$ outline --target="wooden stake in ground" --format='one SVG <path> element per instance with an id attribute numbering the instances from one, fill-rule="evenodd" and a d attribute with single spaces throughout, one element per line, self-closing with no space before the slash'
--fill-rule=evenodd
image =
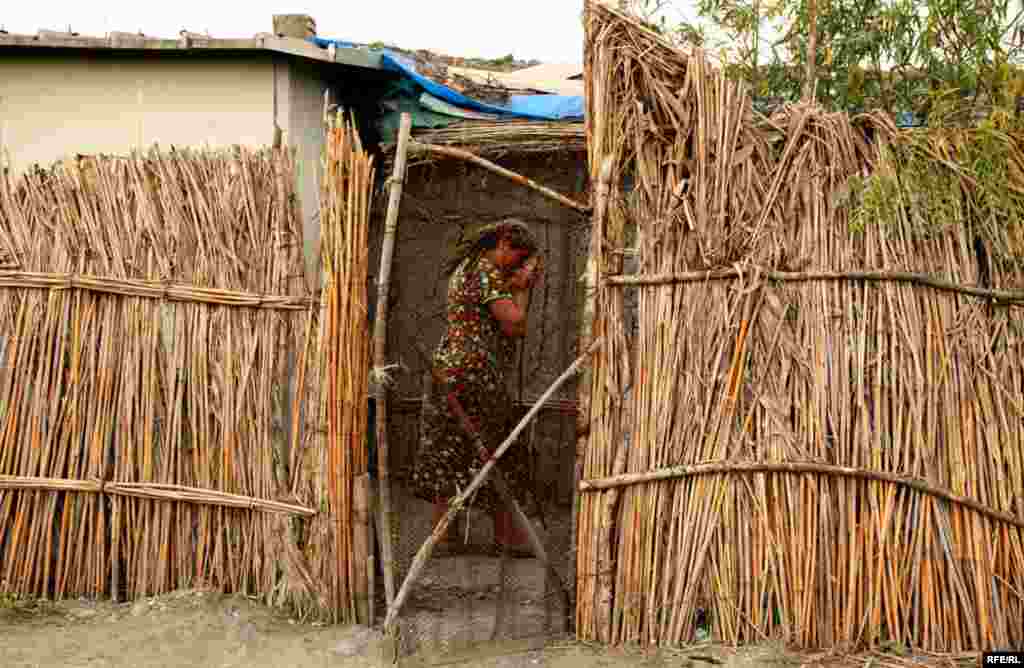
<path id="1" fill-rule="evenodd" d="M 467 501 L 487 480 L 502 455 L 507 451 L 549 398 L 571 377 L 577 372 L 583 363 L 601 344 L 600 339 L 591 344 L 587 351 L 574 361 L 562 375 L 558 377 L 538 400 L 484 465 L 465 490 L 450 502 L 448 511 L 435 527 L 432 533 L 418 551 L 402 586 L 388 610 L 384 625 L 385 635 L 393 632 L 399 611 L 411 592 L 412 586 L 420 575 L 435 546 L 446 533 L 451 522 Z M 542 544 L 539 553 L 544 553 Z"/>
<path id="2" fill-rule="evenodd" d="M 401 117 L 394 169 L 390 182 L 390 192 L 381 257 L 374 327 L 374 375 L 378 374 L 385 365 L 388 307 L 391 269 L 398 219 L 398 214 L 405 174 L 407 149 L 411 127 L 411 115 L 404 112 Z M 391 495 L 389 465 L 389 450 L 387 436 L 387 388 L 383 382 L 376 382 L 376 436 L 379 494 L 379 514 L 382 563 L 388 606 L 392 606 L 395 596 L 391 520 Z"/>

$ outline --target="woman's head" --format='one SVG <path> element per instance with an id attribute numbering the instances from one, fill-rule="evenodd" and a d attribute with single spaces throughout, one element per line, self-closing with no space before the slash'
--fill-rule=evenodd
<path id="1" fill-rule="evenodd" d="M 511 218 L 485 226 L 459 244 L 459 250 L 448 269 L 449 275 L 468 257 L 475 259 L 487 252 L 491 251 L 496 263 L 503 269 L 511 269 L 519 265 L 529 257 L 537 253 L 539 246 L 536 239 L 525 222 Z"/>

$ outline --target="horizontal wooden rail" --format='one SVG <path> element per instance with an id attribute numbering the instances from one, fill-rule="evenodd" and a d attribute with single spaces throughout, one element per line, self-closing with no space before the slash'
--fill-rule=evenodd
<path id="1" fill-rule="evenodd" d="M 948 489 L 933 485 L 923 480 L 887 472 L 811 462 L 760 462 L 739 461 L 735 462 L 714 462 L 691 465 L 670 467 L 637 473 L 629 473 L 603 478 L 580 481 L 579 488 L 583 493 L 657 481 L 712 474 L 763 473 L 807 473 L 847 477 L 872 481 L 894 483 L 971 509 L 983 515 L 1024 529 L 1024 519 L 1008 513 L 994 509 L 975 500 L 955 493 Z"/>
<path id="2" fill-rule="evenodd" d="M 939 290 L 964 294 L 1015 304 L 1024 303 L 1024 290 L 997 290 L 959 284 L 944 280 L 925 274 L 895 271 L 859 271 L 837 272 L 827 271 L 787 272 L 754 268 L 741 270 L 733 269 L 645 275 L 614 275 L 605 279 L 606 284 L 622 286 L 663 285 L 736 279 L 741 278 L 796 282 L 819 281 L 844 281 L 901 282 L 927 286 Z"/>
<path id="3" fill-rule="evenodd" d="M 182 302 L 276 310 L 304 310 L 317 303 L 313 299 L 306 297 L 271 295 L 198 287 L 192 285 L 157 281 L 74 275 L 63 273 L 51 273 L 20 271 L 0 271 L 0 288 L 37 289 L 59 290 L 66 289 L 81 289 L 99 293 Z"/>
<path id="4" fill-rule="evenodd" d="M 155 483 L 135 483 L 103 481 L 97 479 L 87 480 L 73 480 L 41 477 L 0 475 L 0 490 L 28 490 L 102 493 L 157 500 L 186 502 L 202 505 L 211 505 L 311 517 L 317 513 L 314 509 L 282 502 L 193 487 Z"/>

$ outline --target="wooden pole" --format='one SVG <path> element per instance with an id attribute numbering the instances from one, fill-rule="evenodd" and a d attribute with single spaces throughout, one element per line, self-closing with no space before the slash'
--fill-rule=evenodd
<path id="1" fill-rule="evenodd" d="M 728 473 L 761 473 L 770 472 L 793 473 L 813 473 L 897 484 L 937 498 L 961 505 L 989 517 L 1024 529 L 1024 519 L 992 508 L 975 500 L 919 479 L 888 472 L 810 462 L 739 462 L 733 461 L 672 467 L 637 473 L 628 473 L 580 482 L 579 489 L 583 492 L 611 489 L 649 482 L 695 476 Z"/>
<path id="2" fill-rule="evenodd" d="M 456 148 L 423 143 L 412 141 L 409 147 L 411 151 L 427 152 L 461 159 L 481 167 L 534 190 L 548 198 L 584 214 L 590 214 L 590 207 L 575 201 L 548 188 L 522 175 L 507 169 L 467 151 Z"/>
<path id="3" fill-rule="evenodd" d="M 601 339 L 596 341 L 559 376 L 538 400 L 484 465 L 471 482 L 457 497 L 450 502 L 448 511 L 435 527 L 416 555 L 405 579 L 393 602 L 389 606 L 384 625 L 385 635 L 393 632 L 399 611 L 411 592 L 412 586 L 420 575 L 435 546 L 446 533 L 449 525 L 467 501 L 487 480 L 500 458 L 512 445 L 520 434 L 540 410 L 544 403 L 571 377 L 577 372 L 583 363 L 601 344 Z"/>
<path id="4" fill-rule="evenodd" d="M 411 114 L 402 113 L 393 173 L 389 183 L 390 191 L 381 256 L 374 326 L 374 373 L 385 366 L 385 359 L 387 335 L 387 317 L 391 271 L 400 203 L 405 174 L 407 153 L 411 128 Z M 395 592 L 391 521 L 391 495 L 387 430 L 387 387 L 379 381 L 376 385 L 376 440 L 379 490 L 379 519 L 382 566 L 387 601 L 389 606 L 393 604 Z"/>

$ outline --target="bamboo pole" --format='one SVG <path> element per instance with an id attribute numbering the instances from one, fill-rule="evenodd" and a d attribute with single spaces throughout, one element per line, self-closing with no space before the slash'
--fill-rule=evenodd
<path id="1" fill-rule="evenodd" d="M 387 322 L 391 271 L 400 204 L 406 169 L 407 150 L 410 142 L 411 114 L 403 113 L 401 117 L 394 170 L 389 182 L 390 191 L 381 256 L 374 326 L 374 373 L 386 366 Z M 390 607 L 395 599 L 394 569 L 391 520 L 392 512 L 387 429 L 387 387 L 380 381 L 376 389 L 376 439 L 379 493 L 379 514 L 382 562 L 387 602 Z"/>
<path id="2" fill-rule="evenodd" d="M 532 189 L 550 199 L 584 214 L 588 214 L 591 208 L 556 192 L 524 176 L 478 156 L 468 151 L 448 146 L 442 146 L 412 141 L 409 145 L 409 149 L 414 152 L 425 152 L 457 158 L 472 163 L 515 182 Z"/>
<path id="3" fill-rule="evenodd" d="M 622 286 L 639 286 L 664 285 L 749 278 L 758 278 L 771 281 L 786 282 L 835 281 L 892 282 L 907 283 L 930 287 L 942 291 L 969 295 L 993 300 L 997 303 L 1016 305 L 1024 303 L 1024 290 L 1000 290 L 980 288 L 944 280 L 926 274 L 900 271 L 822 271 L 788 272 L 752 267 L 746 270 L 728 269 L 722 270 L 627 276 L 612 276 L 606 279 L 606 284 Z"/>
<path id="4" fill-rule="evenodd" d="M 384 625 L 385 633 L 394 632 L 398 614 L 436 545 L 446 533 L 449 525 L 470 497 L 484 484 L 501 457 L 514 443 L 520 434 L 536 415 L 546 400 L 551 396 L 570 378 L 575 374 L 590 355 L 600 347 L 601 339 L 593 342 L 590 347 L 567 368 L 551 385 L 492 455 L 464 490 L 450 502 L 448 511 L 435 527 L 432 533 L 417 552 L 407 575 L 393 602 L 389 606 Z"/>
<path id="5" fill-rule="evenodd" d="M 672 467 L 637 473 L 628 473 L 580 482 L 579 488 L 581 492 L 590 492 L 658 481 L 723 473 L 755 473 L 759 472 L 810 473 L 892 483 L 969 508 L 983 515 L 1024 529 L 1024 519 L 992 508 L 978 501 L 922 480 L 887 472 L 817 463 L 797 462 L 751 462 L 733 461 Z"/>

